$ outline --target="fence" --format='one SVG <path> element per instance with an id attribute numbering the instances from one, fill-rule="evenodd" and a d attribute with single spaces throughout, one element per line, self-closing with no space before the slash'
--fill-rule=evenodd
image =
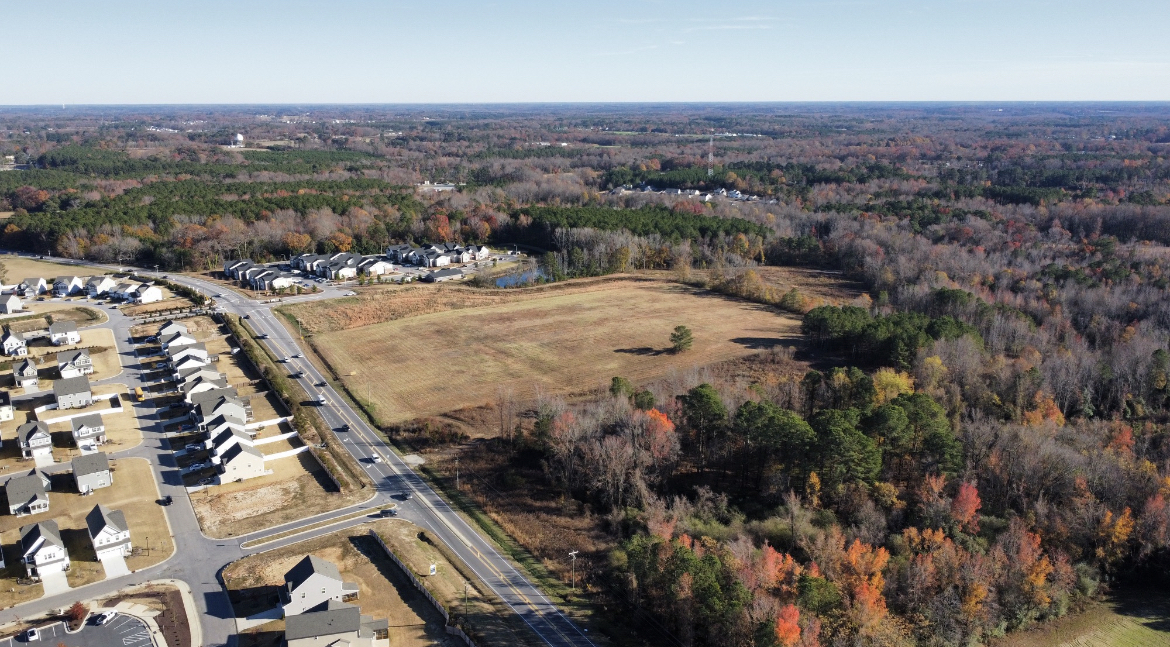
<path id="1" fill-rule="evenodd" d="M 444 618 L 447 623 L 445 627 L 446 633 L 460 638 L 470 647 L 475 647 L 475 642 L 460 628 L 450 624 L 450 615 L 444 606 L 438 601 L 434 597 L 413 572 L 410 568 L 403 564 L 390 548 L 385 544 L 381 538 L 373 529 L 368 532 L 383 549 L 392 562 L 396 564 L 415 587 L 434 607 Z"/>

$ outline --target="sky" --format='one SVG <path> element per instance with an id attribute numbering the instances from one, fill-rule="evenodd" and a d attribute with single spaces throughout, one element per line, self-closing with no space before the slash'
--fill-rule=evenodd
<path id="1" fill-rule="evenodd" d="M 651 102 L 838 101 L 1170 101 L 1170 4 L 1165 0 L 728 0 L 529 1 L 303 0 L 83 0 L 4 3 L 0 18 L 6 26 L 0 69 L 0 105 L 61 104 Z"/>

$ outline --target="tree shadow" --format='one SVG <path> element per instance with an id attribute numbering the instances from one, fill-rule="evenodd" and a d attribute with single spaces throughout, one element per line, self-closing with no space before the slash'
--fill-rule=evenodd
<path id="1" fill-rule="evenodd" d="M 636 348 L 624 348 L 614 349 L 616 353 L 630 354 L 642 356 L 659 356 L 668 353 L 669 351 L 665 349 L 656 349 L 649 347 L 640 347 Z"/>
<path id="2" fill-rule="evenodd" d="M 752 350 L 767 350 L 781 345 L 785 340 L 775 337 L 739 337 L 729 340 L 732 342 L 743 346 Z"/>
<path id="3" fill-rule="evenodd" d="M 1165 588 L 1147 587 L 1136 588 L 1119 591 L 1110 597 L 1110 603 L 1116 614 L 1141 619 L 1141 624 L 1155 631 L 1170 633 L 1170 599 Z"/>

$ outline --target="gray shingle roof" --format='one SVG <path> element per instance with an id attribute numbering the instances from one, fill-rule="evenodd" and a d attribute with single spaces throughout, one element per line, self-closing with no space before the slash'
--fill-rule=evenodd
<path id="1" fill-rule="evenodd" d="M 125 532 L 129 528 L 122 510 L 110 510 L 103 505 L 99 504 L 87 515 L 86 520 L 91 538 L 95 536 L 103 529 L 107 526 L 111 526 L 118 532 Z"/>
<path id="2" fill-rule="evenodd" d="M 71 461 L 74 478 L 99 473 L 103 471 L 108 471 L 110 467 L 108 456 L 102 452 L 80 456 Z"/>
<path id="3" fill-rule="evenodd" d="M 30 474 L 9 479 L 5 485 L 5 491 L 10 506 L 14 504 L 24 504 L 36 498 L 47 499 L 47 495 L 41 475 L 35 472 Z"/>
<path id="4" fill-rule="evenodd" d="M 22 424 L 17 429 L 17 437 L 20 444 L 27 445 L 30 438 L 38 433 L 50 434 L 48 426 L 44 421 L 34 421 Z"/>
<path id="5" fill-rule="evenodd" d="M 64 546 L 56 520 L 49 519 L 38 523 L 25 526 L 20 529 L 22 547 L 26 550 L 32 546 L 39 538 L 44 537 L 47 543 L 61 547 L 65 547 Z"/>
<path id="6" fill-rule="evenodd" d="M 95 428 L 96 427 L 104 427 L 104 425 L 101 414 L 96 413 L 79 416 L 71 419 L 72 430 L 76 431 L 83 427 Z"/>
<path id="7" fill-rule="evenodd" d="M 241 443 L 236 443 L 222 454 L 221 459 L 222 463 L 229 463 L 242 453 L 246 453 L 255 457 L 263 458 L 264 454 L 250 445 Z"/>
<path id="8" fill-rule="evenodd" d="M 50 334 L 60 334 L 70 332 L 76 332 L 77 328 L 76 323 L 70 320 L 64 320 L 62 321 L 56 322 L 50 325 L 49 330 Z"/>
<path id="9" fill-rule="evenodd" d="M 339 571 L 336 565 L 329 561 L 313 555 L 308 555 L 290 569 L 285 575 L 285 583 L 290 591 L 296 589 L 314 574 L 321 574 L 338 581 L 342 579 Z"/>
<path id="10" fill-rule="evenodd" d="M 87 376 L 83 375 L 77 377 L 60 379 L 54 382 L 53 389 L 54 395 L 58 397 L 63 395 L 90 392 L 90 383 Z"/>
<path id="11" fill-rule="evenodd" d="M 323 609 L 290 616 L 285 620 L 286 624 L 285 637 L 287 641 L 353 632 L 361 630 L 361 616 L 359 607 L 330 600 Z"/>

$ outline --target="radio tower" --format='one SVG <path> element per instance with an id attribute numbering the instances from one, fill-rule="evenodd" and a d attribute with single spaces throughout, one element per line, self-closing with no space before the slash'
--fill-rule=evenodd
<path id="1" fill-rule="evenodd" d="M 713 176 L 713 132 L 712 132 L 709 139 L 708 167 L 707 171 L 707 175 L 709 178 Z"/>

